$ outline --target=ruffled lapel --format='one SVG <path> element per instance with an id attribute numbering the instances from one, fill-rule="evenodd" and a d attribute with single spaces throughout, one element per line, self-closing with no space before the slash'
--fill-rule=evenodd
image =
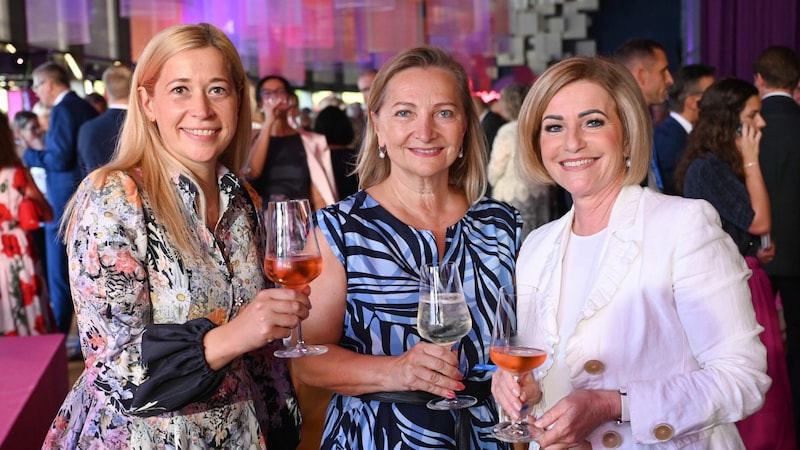
<path id="1" fill-rule="evenodd" d="M 613 208 L 608 227 L 608 240 L 606 249 L 603 253 L 603 259 L 595 283 L 583 308 L 581 320 L 589 318 L 610 302 L 624 278 L 630 271 L 631 266 L 641 250 L 642 231 L 641 226 L 636 227 L 636 219 L 643 190 L 640 186 L 627 186 L 621 191 Z"/>

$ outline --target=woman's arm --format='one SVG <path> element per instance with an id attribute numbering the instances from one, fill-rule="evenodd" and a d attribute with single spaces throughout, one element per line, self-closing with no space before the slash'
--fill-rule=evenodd
<path id="1" fill-rule="evenodd" d="M 759 154 L 760 140 L 762 135 L 761 130 L 744 123 L 741 136 L 737 140 L 743 159 L 745 182 L 750 198 L 751 205 L 755 215 L 751 224 L 747 231 L 752 234 L 759 235 L 770 233 L 771 228 L 771 214 L 769 198 L 759 163 Z"/>

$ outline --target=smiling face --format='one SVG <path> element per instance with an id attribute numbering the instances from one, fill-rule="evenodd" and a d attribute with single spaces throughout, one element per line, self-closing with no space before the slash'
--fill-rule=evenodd
<path id="1" fill-rule="evenodd" d="M 456 88 L 457 83 L 453 75 L 439 68 L 410 68 L 397 73 L 386 85 L 382 105 L 376 113 L 371 113 L 379 145 L 387 148 L 387 155 L 392 165 L 392 176 L 427 177 L 441 176 L 448 180 L 448 170 L 459 155 L 467 126 L 466 115 Z"/>
<path id="2" fill-rule="evenodd" d="M 154 120 L 168 152 L 180 162 L 195 173 L 215 169 L 217 159 L 228 147 L 236 131 L 238 114 L 239 97 L 222 53 L 215 48 L 208 47 L 180 52 L 169 59 L 162 68 L 150 95 L 143 86 L 137 89 L 145 113 L 150 121 Z"/>
<path id="3" fill-rule="evenodd" d="M 571 193 L 575 200 L 621 189 L 626 170 L 623 150 L 623 124 L 617 113 L 617 107 L 610 95 L 597 84 L 586 81 L 578 81 L 567 85 L 553 96 L 543 115 L 540 138 L 541 155 L 544 166 L 554 181 Z"/>

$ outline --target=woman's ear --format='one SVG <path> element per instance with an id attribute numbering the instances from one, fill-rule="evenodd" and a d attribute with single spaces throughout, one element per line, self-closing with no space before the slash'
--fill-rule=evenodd
<path id="1" fill-rule="evenodd" d="M 155 116 L 152 105 L 152 101 L 150 96 L 147 91 L 143 86 L 137 87 L 137 93 L 139 97 L 143 109 L 146 116 L 150 122 L 154 123 L 156 119 Z"/>

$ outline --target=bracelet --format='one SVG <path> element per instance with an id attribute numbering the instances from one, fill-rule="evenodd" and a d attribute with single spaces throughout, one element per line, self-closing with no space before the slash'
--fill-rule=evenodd
<path id="1" fill-rule="evenodd" d="M 758 164 L 758 162 L 754 161 L 747 163 L 744 164 L 744 168 L 748 168 L 750 167 L 757 166 Z"/>
<path id="2" fill-rule="evenodd" d="M 621 412 L 620 416 L 616 421 L 617 424 L 620 425 L 627 422 L 630 422 L 630 416 L 628 400 L 627 395 L 627 387 L 620 387 L 618 390 L 621 400 Z"/>

